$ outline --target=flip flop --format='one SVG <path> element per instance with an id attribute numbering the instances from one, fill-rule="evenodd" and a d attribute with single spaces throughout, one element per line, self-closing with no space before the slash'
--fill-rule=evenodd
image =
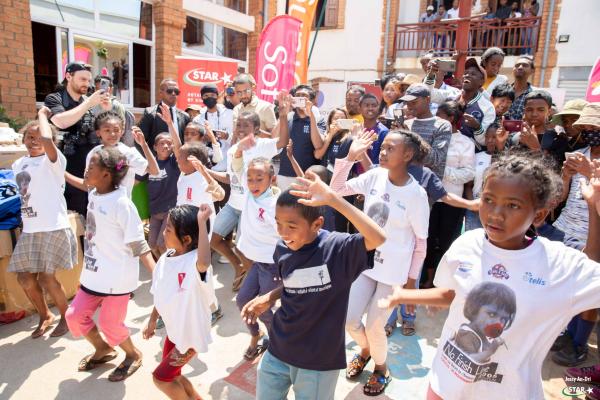
<path id="1" fill-rule="evenodd" d="M 241 274 L 234 279 L 232 285 L 232 290 L 233 292 L 237 292 L 239 291 L 244 280 L 247 274 L 247 271 L 243 270 Z"/>
<path id="2" fill-rule="evenodd" d="M 127 360 L 123 362 L 109 375 L 108 380 L 112 382 L 118 382 L 124 380 L 135 373 L 142 365 L 142 359 L 138 359 L 140 360 L 132 361 L 126 365 Z"/>
<path id="3" fill-rule="evenodd" d="M 384 328 L 384 329 L 386 336 L 387 337 L 391 336 L 395 328 L 395 326 L 388 324 L 386 324 Z"/>
<path id="4" fill-rule="evenodd" d="M 248 348 L 244 354 L 244 359 L 247 361 L 252 361 L 254 360 L 267 350 L 268 346 L 268 341 L 269 340 L 265 339 L 262 344 L 259 344 L 253 349 Z"/>
<path id="5" fill-rule="evenodd" d="M 381 371 L 375 370 L 371 375 L 366 383 L 363 388 L 363 393 L 367 396 L 378 396 L 384 393 L 385 390 L 391 380 L 391 377 L 389 373 L 385 374 Z M 373 388 L 376 391 L 372 391 Z"/>
<path id="6" fill-rule="evenodd" d="M 93 359 L 93 354 L 88 355 L 81 360 L 78 367 L 79 372 L 94 370 L 93 369 L 100 365 L 108 362 L 116 358 L 118 354 L 117 352 L 113 352 L 106 355 L 100 359 L 96 360 Z"/>
<path id="7" fill-rule="evenodd" d="M 55 318 L 53 316 L 50 320 L 46 320 L 42 322 L 42 324 L 31 333 L 31 338 L 35 339 L 40 337 L 44 335 L 51 327 L 55 322 Z"/>
<path id="8" fill-rule="evenodd" d="M 402 335 L 407 336 L 413 336 L 415 333 L 415 326 L 414 321 L 403 321 L 402 326 Z"/>

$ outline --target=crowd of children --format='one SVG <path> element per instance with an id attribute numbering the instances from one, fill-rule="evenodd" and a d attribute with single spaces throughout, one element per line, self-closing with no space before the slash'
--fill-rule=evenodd
<path id="1" fill-rule="evenodd" d="M 108 110 L 95 117 L 95 130 L 102 143 L 88 152 L 84 177 L 66 173 L 66 159 L 57 147 L 47 107 L 21 131 L 28 154 L 12 165 L 22 200 L 23 230 L 9 265 L 40 317 L 32 338 L 41 336 L 56 322 L 44 299 L 44 290 L 50 294 L 62 317 L 50 335 L 83 337 L 95 348 L 77 367 L 84 372 L 115 359 L 120 346 L 126 357 L 109 376 L 109 381 L 122 381 L 141 368 L 143 358 L 125 324 L 128 302 L 137 288 L 140 263 L 151 272 L 154 308 L 142 336 L 148 340 L 163 323 L 166 330 L 162 359 L 152 374 L 156 387 L 171 399 L 201 399 L 192 382 L 180 374 L 187 362 L 210 348 L 212 324 L 222 315 L 214 290 L 211 249 L 225 257 L 236 272 L 231 285 L 242 318 L 250 335 L 249 346 L 239 354 L 249 362 L 259 357 L 256 397 L 261 400 L 285 400 L 291 387 L 297 399 L 333 399 L 340 370 L 346 369 L 346 379 L 357 379 L 373 358 L 374 367 L 363 388 L 365 396 L 383 395 L 392 377 L 387 365 L 388 339 L 400 320 L 404 336 L 416 334 L 416 304 L 450 308 L 431 369 L 427 399 L 542 399 L 541 366 L 551 348 L 559 364 L 576 367 L 584 361 L 600 298 L 600 104 L 570 103 L 553 117 L 551 96 L 537 89 L 524 96 L 522 122 L 504 118 L 516 94 L 500 75 L 486 78 L 486 70 L 496 71 L 502 52 L 487 51 L 480 66 L 469 65 L 461 98 L 438 103 L 432 115 L 430 84 L 401 85 L 403 77 L 387 78 L 385 84 L 385 108 L 374 95 L 365 94 L 357 101 L 364 125 L 352 116 L 356 104 L 332 110 L 324 135 L 318 132 L 310 101 L 300 114 L 310 122 L 307 134 L 315 147 L 311 165 L 305 171 L 295 157 L 298 133 L 293 127 L 293 96 L 284 90 L 277 98 L 279 122 L 266 138 L 256 111 L 237 112 L 230 139 L 223 145 L 208 123 L 189 123 L 181 137 L 165 104 L 158 106 L 169 131 L 158 134 L 151 149 L 139 128 L 132 129 L 137 148 L 122 144 L 123 117 Z M 77 242 L 69 226 L 63 192 L 66 183 L 89 193 L 85 219 L 84 264 L 76 297 L 69 304 L 54 274 L 58 268 L 70 269 L 77 263 Z M 148 236 L 131 197 L 135 180 L 147 174 L 150 215 Z M 283 156 L 297 177 L 286 191 L 277 186 L 277 155 Z M 495 110 L 495 121 L 486 126 L 464 110 L 484 103 Z M 568 370 L 570 376 L 593 376 L 600 384 L 600 367 Z M 346 332 L 355 342 L 358 352 L 346 360 Z M 347 97 L 353 101 L 358 89 L 350 89 Z M 475 88 L 478 79 L 490 93 Z M 589 397 L 600 400 L 600 389 Z"/>

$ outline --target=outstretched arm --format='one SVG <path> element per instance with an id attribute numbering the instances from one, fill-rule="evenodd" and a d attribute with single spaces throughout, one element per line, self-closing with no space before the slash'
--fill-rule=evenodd
<path id="1" fill-rule="evenodd" d="M 50 109 L 44 106 L 38 111 L 38 116 L 40 133 L 42 138 L 42 144 L 44 148 L 46 155 L 51 162 L 54 163 L 58 160 L 58 151 L 52 137 L 52 133 L 50 125 L 48 119 L 50 117 L 51 113 Z"/>
<path id="2" fill-rule="evenodd" d="M 132 126 L 132 134 L 136 143 L 141 147 L 145 157 L 148 162 L 147 171 L 150 175 L 159 175 L 159 167 L 157 162 L 145 139 L 144 135 L 140 128 L 136 126 Z"/>

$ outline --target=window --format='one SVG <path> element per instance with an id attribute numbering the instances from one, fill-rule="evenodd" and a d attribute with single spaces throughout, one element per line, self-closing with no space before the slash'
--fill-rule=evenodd
<path id="1" fill-rule="evenodd" d="M 133 85 L 134 89 L 133 96 L 134 102 L 133 107 L 147 107 L 151 106 L 151 47 L 135 43 L 133 45 Z"/>
<path id="2" fill-rule="evenodd" d="M 55 35 L 55 27 L 43 24 L 32 22 L 32 34 L 34 53 L 34 70 L 36 97 L 36 101 L 40 102 L 44 101 L 46 95 L 52 92 L 58 81 L 57 59 L 57 55 Z"/>
<path id="3" fill-rule="evenodd" d="M 242 61 L 247 61 L 247 34 L 193 17 L 188 16 L 186 19 L 186 26 L 183 32 L 183 47 L 190 50 L 197 51 L 208 54 L 230 58 Z"/>
<path id="4" fill-rule="evenodd" d="M 318 0 L 317 6 L 315 12 L 315 16 L 314 27 L 327 28 L 337 28 L 338 22 L 339 0 L 325 0 Z M 324 13 L 320 26 L 319 24 L 319 20 L 322 13 Z M 325 3 L 325 11 L 323 9 Z"/>
<path id="5" fill-rule="evenodd" d="M 221 5 L 239 12 L 246 14 L 247 10 L 246 9 L 246 0 L 214 0 L 217 4 Z"/>

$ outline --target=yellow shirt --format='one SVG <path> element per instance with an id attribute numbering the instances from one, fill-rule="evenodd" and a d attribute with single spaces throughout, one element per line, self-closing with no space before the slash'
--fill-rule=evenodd
<path id="1" fill-rule="evenodd" d="M 485 81 L 482 88 L 487 89 L 492 82 L 496 79 L 496 76 L 492 77 L 488 77 L 490 76 L 486 77 Z"/>
<path id="2" fill-rule="evenodd" d="M 247 106 L 240 102 L 233 110 L 233 127 L 235 128 L 238 116 L 243 112 L 248 111 L 254 111 L 259 115 L 260 121 L 260 129 L 270 132 L 274 127 L 276 123 L 276 119 L 274 111 L 274 105 L 257 97 L 254 94 L 251 101 Z"/>
<path id="3" fill-rule="evenodd" d="M 353 119 L 362 124 L 364 124 L 364 119 L 362 115 L 363 114 L 357 114 L 355 115 L 350 115 L 350 118 Z"/>

